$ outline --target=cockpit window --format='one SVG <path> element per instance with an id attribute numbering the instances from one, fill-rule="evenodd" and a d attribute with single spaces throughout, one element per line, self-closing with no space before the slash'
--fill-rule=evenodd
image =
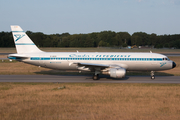
<path id="1" fill-rule="evenodd" d="M 170 59 L 168 58 L 163 58 L 163 60 L 167 60 L 170 61 Z"/>

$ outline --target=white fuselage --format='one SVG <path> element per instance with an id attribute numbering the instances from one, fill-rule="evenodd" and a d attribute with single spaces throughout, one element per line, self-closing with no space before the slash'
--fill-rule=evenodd
<path id="1" fill-rule="evenodd" d="M 110 53 L 104 52 L 95 53 L 91 52 L 45 52 L 41 51 L 27 35 L 22 29 L 20 26 L 16 25 L 12 25 L 11 28 L 17 52 L 17 54 L 12 54 L 8 55 L 8 58 L 18 60 L 26 63 L 53 69 L 66 70 L 72 70 L 89 71 L 94 72 L 93 78 L 94 80 L 98 80 L 98 75 L 101 73 L 110 75 L 110 77 L 117 78 L 121 78 L 125 77 L 126 71 L 141 71 L 145 70 L 147 71 L 151 71 L 151 79 L 154 79 L 154 71 L 171 69 L 175 67 L 176 65 L 173 61 L 169 60 L 166 56 L 160 54 L 150 53 L 139 53 L 117 52 L 108 52 Z"/>
<path id="2" fill-rule="evenodd" d="M 111 65 L 117 65 L 121 67 L 126 69 L 128 71 L 140 71 L 144 70 L 151 71 L 156 71 L 163 70 L 172 69 L 172 67 L 173 61 L 166 59 L 167 57 L 161 54 L 151 53 L 139 53 L 119 52 L 108 52 L 110 53 L 104 52 L 98 52 L 100 53 L 92 52 L 41 52 L 37 53 L 32 53 L 22 54 L 19 56 L 22 56 L 26 58 L 20 60 L 20 61 L 31 64 L 35 65 L 49 68 L 53 69 L 66 70 L 78 70 L 78 68 L 77 64 L 72 64 L 75 63 L 90 63 L 94 64 Z M 18 56 L 20 55 L 18 54 L 12 54 L 8 56 Z"/>

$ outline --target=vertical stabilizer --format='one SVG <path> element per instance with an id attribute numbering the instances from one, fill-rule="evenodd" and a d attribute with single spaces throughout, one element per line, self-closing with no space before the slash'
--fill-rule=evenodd
<path id="1" fill-rule="evenodd" d="M 14 42 L 16 47 L 17 53 L 29 53 L 42 52 L 33 42 L 21 28 L 20 26 L 11 26 L 12 34 L 13 34 Z"/>

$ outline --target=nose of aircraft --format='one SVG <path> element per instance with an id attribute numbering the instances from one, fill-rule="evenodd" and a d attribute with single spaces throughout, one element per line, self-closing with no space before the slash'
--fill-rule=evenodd
<path id="1" fill-rule="evenodd" d="M 176 67 L 176 63 L 174 61 L 172 64 L 172 68 L 175 68 Z"/>

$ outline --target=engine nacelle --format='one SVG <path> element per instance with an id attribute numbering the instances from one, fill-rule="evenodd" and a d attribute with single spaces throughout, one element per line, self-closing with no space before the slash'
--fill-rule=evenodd
<path id="1" fill-rule="evenodd" d="M 117 78 L 121 78 L 125 77 L 126 71 L 124 68 L 111 68 L 109 71 L 110 77 Z"/>

